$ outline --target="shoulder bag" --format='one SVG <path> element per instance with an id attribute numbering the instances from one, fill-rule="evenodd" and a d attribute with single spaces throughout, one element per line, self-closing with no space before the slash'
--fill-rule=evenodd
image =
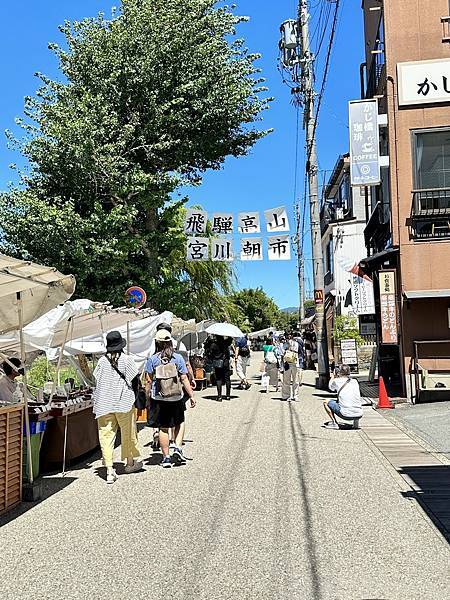
<path id="1" fill-rule="evenodd" d="M 133 392 L 135 397 L 135 401 L 134 405 L 138 410 L 142 410 L 146 408 L 147 402 L 145 391 L 140 384 L 138 374 L 134 377 L 130 385 L 126 379 L 125 375 L 121 372 L 118 368 L 107 355 L 105 355 L 108 361 L 113 369 L 121 378 L 125 383 L 128 388 Z"/>

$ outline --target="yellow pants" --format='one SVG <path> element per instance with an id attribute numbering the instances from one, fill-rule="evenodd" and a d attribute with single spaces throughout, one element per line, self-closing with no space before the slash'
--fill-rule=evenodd
<path id="1" fill-rule="evenodd" d="M 121 457 L 123 461 L 129 458 L 136 458 L 140 456 L 140 452 L 138 448 L 138 443 L 136 423 L 136 411 L 134 407 L 127 413 L 110 413 L 98 418 L 99 439 L 104 463 L 106 467 L 113 467 L 113 455 L 115 442 L 118 429 L 120 428 L 121 434 Z"/>

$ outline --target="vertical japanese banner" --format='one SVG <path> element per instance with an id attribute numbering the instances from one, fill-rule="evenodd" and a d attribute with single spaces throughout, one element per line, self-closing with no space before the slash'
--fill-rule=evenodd
<path id="1" fill-rule="evenodd" d="M 398 344 L 397 304 L 396 303 L 396 281 L 395 270 L 379 271 L 380 302 L 381 310 L 381 318 L 382 344 Z"/>
<path id="2" fill-rule="evenodd" d="M 285 207 L 279 207 L 265 211 L 264 212 L 265 220 L 266 222 L 267 232 L 271 233 L 286 232 L 290 231 L 289 222 L 286 209 Z"/>
<path id="3" fill-rule="evenodd" d="M 261 238 L 241 238 L 240 257 L 242 261 L 259 261 L 263 260 L 263 247 Z"/>
<path id="4" fill-rule="evenodd" d="M 232 241 L 228 239 L 218 238 L 213 238 L 211 241 L 211 257 L 212 261 L 221 262 L 232 262 L 234 259 L 233 250 L 233 246 Z"/>
<path id="5" fill-rule="evenodd" d="M 283 235 L 281 236 L 273 236 L 268 238 L 268 255 L 269 261 L 280 260 L 291 260 L 290 243 L 290 239 L 289 235 Z"/>
<path id="6" fill-rule="evenodd" d="M 213 213 L 212 218 L 212 232 L 215 234 L 233 234 L 234 226 L 234 218 L 232 213 Z"/>
<path id="7" fill-rule="evenodd" d="M 238 229 L 239 233 L 260 233 L 260 217 L 259 212 L 241 212 L 238 216 Z"/>
<path id="8" fill-rule="evenodd" d="M 381 183 L 380 157 L 378 118 L 378 103 L 376 99 L 372 100 L 350 101 L 349 106 L 350 155 L 350 164 L 351 186 L 373 186 Z"/>
<path id="9" fill-rule="evenodd" d="M 351 287 L 352 304 L 354 311 L 357 315 L 366 315 L 375 314 L 375 306 L 373 286 L 373 282 L 366 279 L 358 275 L 352 274 Z"/>
<path id="10" fill-rule="evenodd" d="M 184 231 L 187 235 L 196 235 L 206 233 L 207 219 L 207 212 L 205 211 L 193 209 L 187 209 L 185 218 Z"/>
<path id="11" fill-rule="evenodd" d="M 207 261 L 209 257 L 209 239 L 202 237 L 189 237 L 187 241 L 187 261 Z"/>

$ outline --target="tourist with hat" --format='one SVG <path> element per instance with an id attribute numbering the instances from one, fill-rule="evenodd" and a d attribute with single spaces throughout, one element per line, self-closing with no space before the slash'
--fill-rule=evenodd
<path id="1" fill-rule="evenodd" d="M 4 376 L 0 378 L 0 404 L 17 404 L 20 393 L 18 395 L 18 383 L 15 381 L 18 376 L 23 375 L 24 371 L 20 359 L 16 357 L 12 357 L 2 363 L 2 367 L 4 374 Z"/>
<path id="2" fill-rule="evenodd" d="M 161 329 L 156 332 L 155 339 L 155 345 L 156 353 L 147 359 L 144 369 L 147 380 L 147 394 L 150 399 L 150 404 L 148 414 L 148 425 L 159 429 L 159 441 L 163 457 L 161 464 L 162 468 L 169 468 L 173 465 L 182 465 L 186 463 L 182 448 L 183 425 L 185 418 L 184 413 L 186 407 L 184 397 L 184 389 L 188 396 L 191 407 L 195 407 L 196 403 L 188 376 L 188 370 L 185 361 L 181 355 L 175 352 L 171 335 L 168 330 Z M 175 445 L 171 458 L 169 452 L 169 431 L 172 427 L 174 429 Z"/>
<path id="3" fill-rule="evenodd" d="M 121 434 L 121 454 L 122 460 L 126 461 L 124 472 L 128 474 L 141 470 L 143 466 L 142 462 L 135 459 L 140 458 L 137 435 L 135 403 L 135 386 L 137 382 L 138 369 L 132 356 L 123 354 L 126 342 L 118 331 L 112 331 L 107 334 L 106 341 L 106 354 L 100 358 L 94 372 L 96 382 L 93 410 L 97 420 L 99 432 L 99 437 L 104 466 L 107 470 L 106 480 L 109 485 L 117 480 L 117 475 L 113 465 L 113 456 L 115 441 L 119 427 Z"/>

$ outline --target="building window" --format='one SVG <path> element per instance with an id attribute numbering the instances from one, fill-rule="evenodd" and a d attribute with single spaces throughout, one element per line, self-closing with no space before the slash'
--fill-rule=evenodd
<path id="1" fill-rule="evenodd" d="M 414 132 L 415 170 L 415 188 L 418 190 L 441 189 L 450 188 L 450 129 L 438 129 L 434 131 L 418 132 Z"/>
<path id="2" fill-rule="evenodd" d="M 344 209 L 344 216 L 349 216 L 352 211 L 352 196 L 349 177 L 345 175 L 342 180 L 339 186 L 338 195 L 338 202 L 337 207 Z"/>

